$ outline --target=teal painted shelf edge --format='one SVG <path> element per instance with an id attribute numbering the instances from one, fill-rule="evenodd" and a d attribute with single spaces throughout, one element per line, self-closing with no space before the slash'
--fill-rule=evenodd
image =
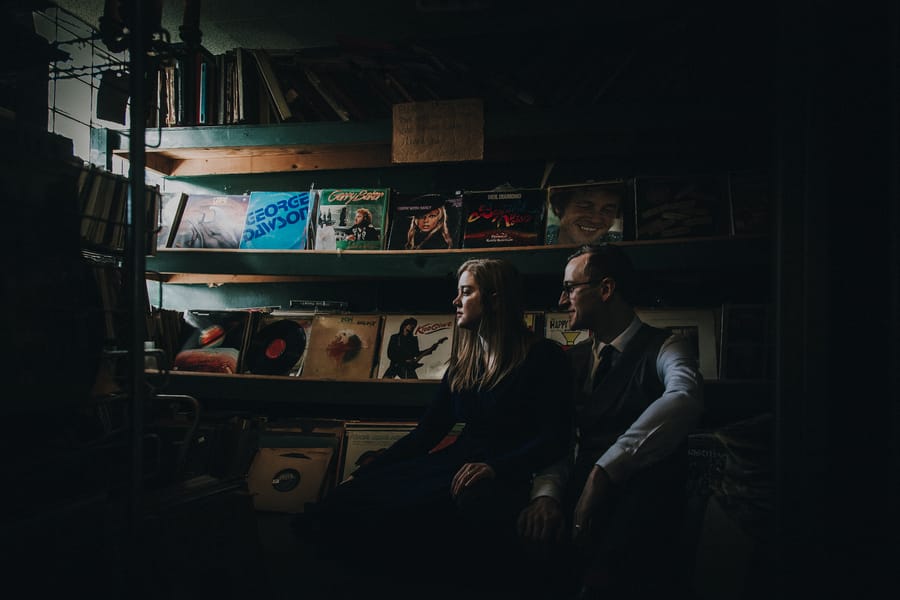
<path id="1" fill-rule="evenodd" d="M 510 260 L 526 275 L 560 274 L 574 247 L 536 246 L 486 250 L 480 249 L 445 251 L 267 251 L 180 249 L 159 250 L 156 255 L 146 257 L 147 272 L 223 275 L 264 275 L 277 276 L 363 278 L 432 278 L 452 275 L 460 264 L 470 257 L 498 257 Z M 725 237 L 661 242 L 622 242 L 637 268 L 641 270 L 718 269 L 768 267 L 771 254 L 769 237 L 734 238 Z"/>

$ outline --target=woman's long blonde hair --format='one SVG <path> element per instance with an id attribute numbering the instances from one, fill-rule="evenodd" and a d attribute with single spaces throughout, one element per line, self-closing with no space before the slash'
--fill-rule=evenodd
<path id="1" fill-rule="evenodd" d="M 439 225 L 432 229 L 420 243 L 416 244 L 416 234 L 421 231 L 417 224 L 418 216 L 411 217 L 410 224 L 407 234 L 407 238 L 406 249 L 419 249 L 425 242 L 439 233 L 447 245 L 447 249 L 452 247 L 452 237 L 449 231 L 447 220 L 447 213 L 445 207 L 441 206 L 424 212 L 422 216 L 434 210 L 439 210 L 440 214 L 439 219 Z"/>
<path id="2" fill-rule="evenodd" d="M 520 274 L 513 264 L 503 259 L 470 259 L 463 263 L 457 271 L 457 278 L 464 272 L 469 272 L 479 288 L 483 306 L 483 313 L 477 330 L 457 328 L 456 352 L 451 358 L 448 370 L 448 380 L 451 390 L 456 392 L 467 389 L 492 389 L 525 360 L 533 335 L 526 326 L 524 320 L 523 286 Z"/>

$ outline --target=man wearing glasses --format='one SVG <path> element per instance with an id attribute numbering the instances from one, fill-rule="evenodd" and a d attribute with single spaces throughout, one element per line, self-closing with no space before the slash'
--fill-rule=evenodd
<path id="1" fill-rule="evenodd" d="M 575 569 L 575 598 L 645 597 L 677 597 L 680 557 L 677 547 L 683 513 L 687 472 L 687 436 L 697 425 L 703 408 L 702 383 L 697 357 L 686 337 L 643 324 L 634 312 L 631 295 L 634 269 L 621 248 L 608 244 L 582 247 L 568 259 L 559 306 L 569 313 L 569 330 L 590 329 L 593 338 L 574 346 L 568 352 L 574 367 L 577 395 L 577 443 L 571 458 L 535 476 L 531 502 L 518 521 L 523 540 L 552 560 L 546 566 L 551 569 Z M 571 537 L 572 544 L 558 544 Z M 567 521 L 573 528 L 566 536 Z"/>

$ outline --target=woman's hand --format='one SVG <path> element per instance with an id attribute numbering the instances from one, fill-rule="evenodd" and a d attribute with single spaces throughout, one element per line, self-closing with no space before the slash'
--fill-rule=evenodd
<path id="1" fill-rule="evenodd" d="M 453 479 L 451 487 L 451 494 L 454 498 L 458 496 L 464 488 L 468 487 L 480 479 L 494 479 L 496 476 L 494 469 L 489 465 L 485 463 L 466 463 L 458 470 Z"/>

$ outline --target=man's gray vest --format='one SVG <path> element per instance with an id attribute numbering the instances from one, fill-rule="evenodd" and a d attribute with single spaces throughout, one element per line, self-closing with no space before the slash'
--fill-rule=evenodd
<path id="1" fill-rule="evenodd" d="M 568 351 L 573 364 L 577 385 L 576 398 L 577 423 L 580 434 L 580 455 L 585 458 L 589 456 L 595 459 L 613 444 L 616 440 L 664 390 L 663 382 L 658 378 L 656 364 L 661 345 L 671 335 L 669 331 L 643 324 L 623 352 L 617 356 L 610 370 L 592 391 L 585 392 L 585 384 L 591 375 L 592 339 L 579 343 Z"/>

